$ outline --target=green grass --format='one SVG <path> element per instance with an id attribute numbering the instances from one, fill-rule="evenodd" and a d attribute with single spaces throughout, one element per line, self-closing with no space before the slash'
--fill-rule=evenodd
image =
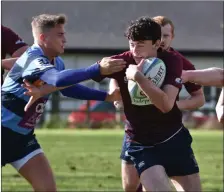
<path id="1" fill-rule="evenodd" d="M 36 130 L 37 137 L 50 161 L 56 177 L 57 186 L 59 191 L 97 191 L 122 191 L 121 185 L 120 168 L 120 160 L 119 158 L 121 145 L 122 141 L 123 131 L 119 130 L 101 130 L 93 131 L 87 130 L 83 131 L 77 130 L 73 131 L 67 130 Z M 213 192 L 223 191 L 223 132 L 219 131 L 191 131 L 194 139 L 193 146 L 200 168 L 203 188 L 203 191 L 215 191 Z M 12 167 L 7 166 L 2 169 L 2 191 L 31 191 L 31 188 L 24 179 L 20 177 Z"/>

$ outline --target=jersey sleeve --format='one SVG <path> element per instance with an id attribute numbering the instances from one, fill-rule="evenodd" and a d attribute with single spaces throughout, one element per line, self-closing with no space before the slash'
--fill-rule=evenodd
<path id="1" fill-rule="evenodd" d="M 104 101 L 106 98 L 107 94 L 108 93 L 103 91 L 92 89 L 91 88 L 78 84 L 75 85 L 59 91 L 63 94 L 63 95 L 69 97 L 84 100 L 95 100 Z"/>
<path id="2" fill-rule="evenodd" d="M 8 42 L 4 43 L 6 51 L 8 54 L 12 55 L 15 51 L 24 46 L 27 46 L 27 44 L 14 32 L 10 29 L 8 28 L 4 28 L 5 32 L 4 33 L 5 38 L 2 38 L 8 40 L 6 41 Z"/>
<path id="3" fill-rule="evenodd" d="M 121 72 L 117 72 L 109 75 L 100 75 L 96 77 L 95 77 L 91 80 L 97 81 L 95 82 L 100 82 L 106 78 L 112 78 L 116 80 L 118 77 L 120 73 Z M 97 63 L 99 63 L 98 61 Z"/>
<path id="4" fill-rule="evenodd" d="M 181 76 L 183 68 L 183 63 L 181 58 L 177 55 L 173 55 L 168 57 L 170 58 L 165 61 L 166 67 L 166 75 L 163 86 L 166 85 L 172 85 L 178 88 L 179 89 L 181 89 L 182 85 L 181 80 Z"/>
<path id="5" fill-rule="evenodd" d="M 184 85 L 188 93 L 191 93 L 199 90 L 200 88 L 201 90 L 201 86 L 197 84 L 189 82 L 185 82 L 187 83 L 184 83 Z M 195 67 L 189 60 L 184 57 L 182 57 L 183 63 L 183 70 L 195 70 Z"/>
<path id="6" fill-rule="evenodd" d="M 45 83 L 58 87 L 63 87 L 73 85 L 80 82 L 96 77 L 100 75 L 100 68 L 98 64 L 95 64 L 90 66 L 86 68 L 74 69 L 61 70 L 56 68 L 55 66 L 50 63 L 48 59 L 42 56 L 37 56 L 39 57 L 34 59 L 30 62 L 26 62 L 24 69 L 22 73 L 22 77 L 23 79 L 27 79 L 31 83 L 35 81 L 40 80 L 41 84 Z"/>
<path id="7" fill-rule="evenodd" d="M 51 64 L 47 58 L 43 57 L 39 57 L 34 59 L 26 65 L 28 66 L 26 67 L 25 67 L 22 73 L 22 78 L 27 80 L 32 83 L 33 83 L 38 86 L 40 84 L 41 86 L 44 82 L 40 80 L 40 78 L 44 73 L 45 72 L 51 69 L 52 69 L 56 68 Z M 36 84 L 37 83 L 39 84 Z"/>
<path id="8" fill-rule="evenodd" d="M 106 78 L 112 78 L 116 80 L 118 79 L 122 72 L 121 70 L 121 72 L 117 72 L 109 75 L 101 75 L 93 79 L 94 81 L 99 82 Z M 125 61 L 124 55 L 122 54 L 118 55 L 114 55 L 109 58 L 120 59 L 124 59 Z M 96 62 L 99 63 L 100 63 L 100 61 Z"/>

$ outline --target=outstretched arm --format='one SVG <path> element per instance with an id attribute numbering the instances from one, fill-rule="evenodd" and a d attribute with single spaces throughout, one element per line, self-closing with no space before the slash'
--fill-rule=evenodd
<path id="1" fill-rule="evenodd" d="M 39 88 L 33 85 L 26 81 L 24 81 L 24 83 L 23 87 L 27 89 L 28 91 L 24 93 L 25 95 L 30 96 L 30 98 L 26 106 L 25 107 L 25 111 L 38 99 L 43 96 L 53 92 L 56 91 L 60 90 L 63 95 L 68 97 L 85 100 L 90 100 L 111 101 L 119 100 L 120 98 L 120 93 L 119 89 L 116 89 L 109 93 L 102 91 L 89 88 L 82 85 L 77 84 L 69 87 L 64 87 L 58 88 L 51 85 L 46 84 L 40 87 Z"/>
<path id="2" fill-rule="evenodd" d="M 42 81 L 50 85 L 52 85 L 59 88 L 64 87 L 70 86 L 75 84 L 92 78 L 100 75 L 101 74 L 100 69 L 100 65 L 96 64 L 93 65 L 87 68 L 77 69 L 69 69 L 61 71 L 59 71 L 54 68 L 48 70 L 42 73 L 39 77 Z"/>
<path id="3" fill-rule="evenodd" d="M 191 82 L 199 84 L 205 86 L 213 86 L 222 87 L 224 84 L 224 70 L 220 68 L 213 67 L 213 68 L 204 69 L 200 70 L 193 70 L 183 71 L 182 76 L 182 81 L 185 82 Z"/>
<path id="4" fill-rule="evenodd" d="M 61 90 L 59 91 L 65 96 L 78 99 L 85 100 L 91 100 L 108 101 L 113 101 L 117 98 L 116 97 L 112 98 L 110 93 L 109 95 L 107 92 L 94 89 L 92 89 L 88 87 L 78 84 L 75 85 Z M 118 100 L 120 95 L 120 94 L 118 94 L 117 97 Z M 115 91 L 114 89 L 113 92 Z"/>
<path id="5" fill-rule="evenodd" d="M 90 67 L 78 69 L 69 69 L 61 71 L 56 70 L 53 65 L 49 62 L 49 60 L 43 57 L 42 59 L 41 57 L 36 59 L 30 63 L 30 66 L 35 66 L 37 67 L 25 70 L 21 77 L 31 82 L 33 82 L 39 79 L 48 84 L 57 87 L 64 87 L 76 84 L 77 83 L 103 75 L 109 75 L 117 72 L 122 70 L 125 66 L 125 62 L 121 59 L 117 59 L 105 58 L 99 63 L 96 63 L 90 66 Z"/>

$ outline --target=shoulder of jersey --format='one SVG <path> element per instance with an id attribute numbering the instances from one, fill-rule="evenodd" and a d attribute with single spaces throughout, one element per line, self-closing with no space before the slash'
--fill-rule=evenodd
<path id="1" fill-rule="evenodd" d="M 171 47 L 170 52 L 175 54 L 182 58 L 184 58 L 184 56 L 179 52 L 178 51 Z"/>
<path id="2" fill-rule="evenodd" d="M 43 57 L 43 53 L 42 52 L 39 48 L 32 46 L 28 48 L 26 52 L 27 52 L 28 56 L 29 57 L 38 58 L 39 57 Z"/>
<path id="3" fill-rule="evenodd" d="M 113 55 L 112 58 L 121 59 L 125 58 L 129 58 L 133 56 L 132 55 L 130 52 L 131 51 L 127 51 L 116 55 Z"/>
<path id="4" fill-rule="evenodd" d="M 160 54 L 162 54 L 162 56 L 170 58 L 168 57 L 176 57 L 180 58 L 180 53 L 176 51 L 172 50 L 173 51 L 164 51 Z"/>
<path id="5" fill-rule="evenodd" d="M 7 32 L 11 32 L 11 29 L 2 25 L 1 26 L 1 31 L 7 33 Z"/>
<path id="6" fill-rule="evenodd" d="M 124 60 L 128 63 L 133 63 L 134 61 L 133 57 L 130 51 L 125 51 L 127 52 L 124 52 L 120 54 L 113 56 L 113 58 L 119 59 L 123 59 Z"/>
<path id="7" fill-rule="evenodd" d="M 178 59 L 178 60 L 182 60 L 182 59 L 179 55 L 174 52 L 168 51 L 162 51 L 164 52 L 160 52 L 158 56 L 159 60 L 160 59 L 165 63 L 166 67 L 167 67 L 173 63 L 172 61 Z"/>
<path id="8" fill-rule="evenodd" d="M 4 26 L 1 26 L 2 39 L 6 38 L 4 39 L 12 38 L 10 37 L 16 35 L 14 34 L 18 35 L 16 33 L 9 28 Z"/>

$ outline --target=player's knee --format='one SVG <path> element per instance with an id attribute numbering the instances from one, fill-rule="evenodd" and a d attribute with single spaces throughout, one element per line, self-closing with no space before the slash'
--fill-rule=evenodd
<path id="1" fill-rule="evenodd" d="M 199 173 L 195 173 L 195 174 L 184 176 L 182 176 L 172 177 L 172 182 L 177 191 L 178 191 L 178 187 L 179 188 L 183 189 L 183 191 L 187 191 L 191 192 L 195 191 L 200 192 L 202 191 L 200 178 Z"/>
<path id="2" fill-rule="evenodd" d="M 139 185 L 139 182 L 140 184 L 138 177 L 137 179 L 133 177 L 131 176 L 133 175 L 129 175 L 127 176 L 123 176 L 122 179 L 122 184 L 123 190 L 127 192 L 130 191 L 136 191 L 138 189 Z"/>
<path id="3" fill-rule="evenodd" d="M 127 192 L 132 192 L 130 191 L 136 192 L 137 188 L 138 190 L 139 183 L 135 184 L 137 183 L 126 182 L 123 182 L 122 185 L 124 191 Z"/>
<path id="4" fill-rule="evenodd" d="M 200 192 L 202 191 L 201 185 L 201 181 L 200 178 L 199 173 L 195 173 L 197 174 L 191 174 L 193 175 L 186 176 L 186 180 L 188 181 L 185 181 L 184 190 L 187 191 L 191 192 L 195 191 Z"/>
<path id="5" fill-rule="evenodd" d="M 122 165 L 122 186 L 124 191 L 136 191 L 138 188 L 140 182 L 138 174 L 136 169 L 133 164 L 128 164 L 123 162 Z"/>
<path id="6" fill-rule="evenodd" d="M 172 189 L 170 182 L 167 176 L 163 167 L 159 165 L 155 165 L 155 166 L 149 168 L 142 172 L 140 179 L 141 179 L 141 182 L 146 191 L 171 191 Z"/>

